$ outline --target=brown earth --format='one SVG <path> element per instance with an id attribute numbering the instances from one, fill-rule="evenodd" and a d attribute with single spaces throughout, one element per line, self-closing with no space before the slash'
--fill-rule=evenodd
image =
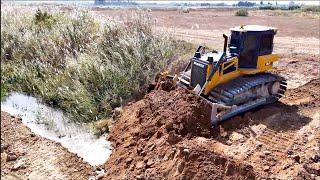
<path id="1" fill-rule="evenodd" d="M 11 116 L 7 113 L 1 111 L 1 179 L 89 179 L 89 177 L 94 177 L 95 173 L 92 167 L 76 155 L 70 152 L 60 144 L 36 135 L 30 131 L 30 129 L 23 125 L 21 119 Z"/>
<path id="2" fill-rule="evenodd" d="M 230 34 L 230 28 L 241 25 L 253 24 L 276 27 L 278 29 L 275 41 L 274 51 L 278 54 L 311 54 L 320 55 L 320 21 L 319 17 L 307 16 L 303 13 L 297 15 L 288 11 L 284 11 L 280 13 L 276 11 L 249 10 L 249 17 L 243 17 L 235 16 L 236 9 L 193 9 L 188 13 L 184 13 L 179 9 L 153 9 L 151 10 L 141 10 L 137 12 L 142 12 L 148 15 L 152 18 L 153 22 L 152 27 L 158 32 L 164 31 L 166 34 L 170 34 L 177 39 L 181 39 L 196 45 L 204 45 L 211 48 L 222 50 L 223 46 L 223 41 L 222 34 Z M 102 21 L 108 21 L 111 19 L 117 21 L 121 21 L 124 19 L 129 18 L 135 15 L 137 11 L 136 9 L 128 9 L 124 11 L 121 9 L 110 9 L 92 8 L 91 11 L 99 16 Z"/>
<path id="3" fill-rule="evenodd" d="M 234 118 L 224 123 L 219 127 L 226 133 L 218 137 L 219 141 L 231 147 L 226 149 L 225 153 L 243 161 L 248 162 L 253 166 L 255 170 L 260 171 L 260 176 L 281 179 L 313 179 L 320 175 L 320 163 L 319 159 L 320 151 L 320 110 L 320 93 L 318 90 L 320 87 L 320 79 L 316 79 L 298 88 L 288 90 L 285 97 L 278 103 L 271 105 L 262 107 L 259 109 Z M 309 166 L 314 168 L 311 171 Z M 241 122 L 236 125 L 236 121 Z"/>
<path id="4" fill-rule="evenodd" d="M 308 107 L 320 107 L 320 90 L 319 92 L 320 84 L 320 80 L 319 78 L 317 79 L 312 80 L 303 86 L 299 87 L 301 88 L 289 89 L 286 93 L 286 97 L 281 101 L 283 102 L 290 105 L 296 105 Z"/>
<path id="5" fill-rule="evenodd" d="M 298 17 L 297 16 L 293 17 L 288 15 L 282 15 L 274 11 L 249 10 L 249 16 L 245 17 L 235 16 L 235 14 L 238 9 L 230 9 L 226 8 L 224 9 L 193 9 L 188 13 L 184 13 L 179 9 L 155 9 L 142 11 L 150 15 L 154 20 L 155 25 L 159 27 L 175 27 L 181 29 L 190 30 L 194 29 L 199 30 L 210 30 L 229 31 L 229 28 L 245 24 L 255 24 L 275 27 L 279 28 L 278 35 L 284 37 L 290 36 L 293 37 L 297 36 L 302 37 L 312 37 L 319 38 L 319 18 L 314 18 L 306 16 Z M 127 9 L 125 12 L 121 9 L 111 9 L 93 8 L 90 10 L 100 15 L 104 15 L 110 18 L 121 21 L 124 18 L 132 16 L 132 14 L 138 11 L 135 9 Z"/>
<path id="6" fill-rule="evenodd" d="M 275 68 L 278 73 L 282 76 L 287 79 L 288 83 L 288 89 L 300 87 L 301 86 L 312 80 L 320 77 L 320 60 L 318 55 L 310 55 L 306 54 L 304 55 L 283 55 L 280 58 L 279 62 L 277 63 Z"/>
<path id="7" fill-rule="evenodd" d="M 275 52 L 282 56 L 273 72 L 285 77 L 288 81 L 288 90 L 285 97 L 278 103 L 262 107 L 235 117 L 214 128 L 210 128 L 209 118 L 209 107 L 202 101 L 185 90 L 180 89 L 176 90 L 168 83 L 159 84 L 157 88 L 166 90 L 156 90 L 147 95 L 142 100 L 127 106 L 122 114 L 115 122 L 110 134 L 110 139 L 114 144 L 114 150 L 110 158 L 105 165 L 106 173 L 104 179 L 232 179 L 319 179 L 320 175 L 320 81 L 320 61 L 319 57 L 320 51 L 320 19 L 306 16 L 294 17 L 287 15 L 279 15 L 272 11 L 250 11 L 249 17 L 234 17 L 235 10 L 217 9 L 204 10 L 193 10 L 189 13 L 183 13 L 179 10 L 154 10 L 146 11 L 154 20 L 154 30 L 163 30 L 171 32 L 175 38 L 219 49 L 223 46 L 222 33 L 229 34 L 229 28 L 242 24 L 257 24 L 278 27 L 278 33 L 275 38 Z M 35 135 L 17 119 L 1 112 L 1 177 L 8 179 L 28 178 L 33 179 L 86 179 L 95 175 L 91 167 L 59 144 Z M 137 10 L 90 9 L 101 16 L 102 20 L 114 19 L 119 20 L 131 15 Z M 179 72 L 185 65 L 188 59 L 179 58 L 172 68 L 174 72 Z M 17 160 L 5 161 L 9 157 L 14 159 L 15 155 Z"/>
<path id="8" fill-rule="evenodd" d="M 134 15 L 138 12 L 150 16 L 154 22 L 153 27 L 156 32 L 165 32 L 172 35 L 175 39 L 187 41 L 195 45 L 194 50 L 200 45 L 204 45 L 210 49 L 215 49 L 222 50 L 223 44 L 222 33 L 230 34 L 229 28 L 236 26 L 250 24 L 255 24 L 259 25 L 272 26 L 277 28 L 277 33 L 274 40 L 274 53 L 279 54 L 281 58 L 276 66 L 278 72 L 288 80 L 288 88 L 296 88 L 303 85 L 311 80 L 320 77 L 320 21 L 319 17 L 308 16 L 304 13 L 296 14 L 289 11 L 273 11 L 249 10 L 249 17 L 241 17 L 235 16 L 236 9 L 191 9 L 190 13 L 184 13 L 179 9 L 160 9 L 144 10 L 128 9 L 124 11 L 120 9 L 111 9 L 91 8 L 90 11 L 99 16 L 101 20 L 106 21 L 112 20 L 121 21 Z M 192 51 L 184 57 L 178 57 L 169 65 L 168 70 L 173 73 L 178 73 L 182 71 L 192 56 L 194 52 Z"/>
<path id="9" fill-rule="evenodd" d="M 186 90 L 180 89 L 169 91 L 157 90 L 150 93 L 142 100 L 128 106 L 122 115 L 116 122 L 110 133 L 110 139 L 114 144 L 114 151 L 105 166 L 107 172 L 104 179 L 230 179 L 234 178 L 239 179 L 273 178 L 280 179 L 314 179 L 320 175 L 320 154 L 319 143 L 320 139 L 319 98 L 320 79 L 316 79 L 298 88 L 289 90 L 281 102 L 258 109 L 233 118 L 212 129 L 210 125 L 210 106 Z M 291 101 L 291 105 L 286 104 Z"/>
<path id="10" fill-rule="evenodd" d="M 120 119 L 118 119 L 111 131 L 109 140 L 114 142 L 115 149 L 105 166 L 107 172 L 105 179 L 172 179 L 189 179 L 193 178 L 198 179 L 205 177 L 209 179 L 234 178 L 239 179 L 254 178 L 255 176 L 251 166 L 239 163 L 231 158 L 226 157 L 218 153 L 213 149 L 206 149 L 187 143 L 188 139 L 199 137 L 211 138 L 214 133 L 209 120 L 211 111 L 210 105 L 186 90 L 182 89 L 178 89 L 170 92 L 160 90 L 154 91 L 149 94 L 142 100 L 126 108 L 125 112 Z"/>

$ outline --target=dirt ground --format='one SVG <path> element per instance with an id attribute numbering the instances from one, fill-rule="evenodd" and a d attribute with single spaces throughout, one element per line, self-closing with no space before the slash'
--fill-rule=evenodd
<path id="1" fill-rule="evenodd" d="M 320 19 L 312 16 L 296 16 L 289 12 L 280 14 L 276 11 L 249 10 L 249 17 L 239 17 L 235 16 L 236 9 L 193 9 L 188 13 L 184 13 L 178 9 L 167 10 L 159 9 L 153 9 L 151 10 L 142 10 L 142 12 L 150 16 L 154 22 L 154 29 L 159 32 L 165 31 L 171 33 L 174 38 L 186 41 L 194 44 L 196 49 L 198 45 L 204 45 L 211 49 L 215 49 L 222 50 L 223 44 L 222 34 L 230 34 L 229 28 L 241 25 L 250 24 L 255 24 L 259 25 L 272 26 L 277 28 L 277 34 L 274 41 L 274 53 L 279 54 L 281 58 L 276 65 L 277 71 L 289 81 L 288 88 L 296 88 L 320 76 L 320 61 L 319 57 L 320 53 Z M 108 9 L 93 8 L 90 10 L 103 20 L 112 20 L 120 21 L 133 15 L 138 11 L 134 9 L 129 9 L 125 11 Z M 168 69 L 170 72 L 177 73 L 183 70 L 189 59 L 195 53 L 190 51 L 190 54 L 176 60 Z"/>
<path id="2" fill-rule="evenodd" d="M 176 39 L 181 39 L 194 44 L 198 45 L 200 44 L 212 48 L 220 50 L 223 48 L 223 41 L 222 34 L 224 33 L 228 35 L 230 34 L 229 28 L 241 25 L 252 24 L 276 27 L 278 30 L 275 40 L 275 53 L 282 54 L 311 54 L 320 55 L 320 19 L 308 16 L 292 16 L 289 12 L 281 15 L 276 11 L 249 10 L 249 17 L 241 17 L 235 16 L 236 9 L 193 9 L 188 13 L 184 13 L 178 9 L 166 10 L 160 9 L 144 10 L 143 12 L 151 17 L 154 22 L 154 28 L 158 31 L 162 30 L 171 32 Z M 120 10 L 102 9 L 93 8 L 91 11 L 95 13 L 104 20 L 113 19 L 120 22 L 124 18 L 132 16 L 137 10 L 133 9 L 124 11 Z"/>
<path id="3" fill-rule="evenodd" d="M 303 85 L 312 80 L 320 77 L 320 63 L 319 55 L 313 55 L 306 54 L 302 55 L 281 55 L 279 62 L 278 62 L 274 65 L 275 67 L 274 73 L 280 74 L 282 76 L 287 79 L 288 84 L 287 88 L 289 89 L 296 88 Z"/>
<path id="4" fill-rule="evenodd" d="M 211 106 L 207 104 L 200 98 L 183 89 L 179 89 L 169 92 L 161 90 L 154 91 L 149 94 L 142 100 L 128 107 L 125 112 L 112 129 L 109 140 L 115 143 L 115 150 L 106 164 L 105 169 L 108 169 L 106 179 L 176 179 L 189 179 L 193 178 L 198 179 L 205 177 L 211 179 L 231 178 L 242 179 L 248 177 L 255 178 L 252 167 L 244 165 L 220 154 L 211 149 L 205 150 L 201 148 L 183 144 L 189 139 L 196 137 L 202 137 L 209 138 L 213 136 L 214 132 L 211 126 L 209 119 L 211 111 Z"/>
<path id="5" fill-rule="evenodd" d="M 308 17 L 297 17 L 277 15 L 271 11 L 251 11 L 249 17 L 234 17 L 235 10 L 193 10 L 189 13 L 183 13 L 178 10 L 165 11 L 161 10 L 149 10 L 149 15 L 155 19 L 155 29 L 171 31 L 176 39 L 180 39 L 197 44 L 202 44 L 218 49 L 222 48 L 222 33 L 229 34 L 229 28 L 243 24 L 257 24 L 278 27 L 278 32 L 275 39 L 274 51 L 280 55 L 280 61 L 276 63 L 273 72 L 286 78 L 288 82 L 288 90 L 280 102 L 262 107 L 233 118 L 212 129 L 208 129 L 209 112 L 202 102 L 180 90 L 167 91 L 155 91 L 148 95 L 142 100 L 127 107 L 122 115 L 115 123 L 110 134 L 110 140 L 114 142 L 115 149 L 104 168 L 108 169 L 105 179 L 160 179 L 164 177 L 168 179 L 309 179 L 320 179 L 320 91 L 320 62 L 319 58 L 320 48 L 320 23 L 319 19 Z M 123 12 L 115 10 L 97 10 L 96 13 L 118 20 L 130 15 L 131 11 Z M 183 69 L 186 60 L 180 60 L 171 71 L 177 72 Z"/>
<path id="6" fill-rule="evenodd" d="M 145 96 L 143 100 L 134 103 L 127 107 L 122 115 L 116 122 L 111 131 L 109 140 L 114 141 L 114 151 L 105 166 L 107 173 L 104 179 L 163 179 L 214 179 L 259 179 L 264 178 L 287 179 L 315 179 L 320 177 L 320 151 L 319 147 L 320 135 L 320 94 L 318 90 L 320 86 L 320 79 L 316 79 L 298 88 L 289 90 L 280 102 L 266 106 L 233 118 L 212 129 L 210 125 L 210 106 L 186 90 L 180 89 L 170 91 L 156 90 Z"/>
<path id="7" fill-rule="evenodd" d="M 96 174 L 91 166 L 85 162 L 81 160 L 82 159 L 70 152 L 60 144 L 41 137 L 31 132 L 30 129 L 23 125 L 21 119 L 11 116 L 7 113 L 1 111 L 1 179 L 69 179 L 88 179 L 95 176 Z"/>
<path id="8" fill-rule="evenodd" d="M 234 17 L 235 10 L 214 10 L 192 10 L 188 13 L 183 13 L 179 10 L 152 10 L 146 11 L 154 20 L 154 26 L 156 30 L 170 31 L 176 39 L 181 39 L 196 44 L 204 44 L 212 48 L 222 49 L 223 44 L 222 33 L 229 34 L 229 28 L 243 24 L 255 24 L 273 26 L 278 28 L 278 33 L 275 39 L 275 52 L 279 54 L 281 58 L 273 72 L 285 77 L 288 82 L 288 90 L 280 102 L 259 108 L 241 115 L 212 128 L 209 121 L 210 109 L 207 104 L 186 90 L 179 89 L 170 91 L 156 90 L 147 95 L 140 101 L 130 103 L 115 121 L 111 130 L 109 138 L 113 143 L 114 149 L 109 159 L 104 166 L 106 173 L 103 179 L 285 179 L 320 179 L 320 58 L 320 23 L 319 19 L 308 17 L 297 17 L 278 15 L 271 11 L 250 11 L 249 17 Z M 69 152 L 59 144 L 38 136 L 34 134 L 17 119 L 1 111 L 1 177 L 5 179 L 87 179 L 96 175 L 92 167 L 73 154 Z M 130 16 L 134 10 L 90 9 L 106 20 L 111 19 L 121 20 L 124 16 Z M 178 59 L 182 61 L 176 64 L 175 71 L 180 70 L 188 59 Z"/>

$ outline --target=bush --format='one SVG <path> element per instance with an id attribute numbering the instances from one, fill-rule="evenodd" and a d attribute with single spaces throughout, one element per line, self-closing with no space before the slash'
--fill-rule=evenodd
<path id="1" fill-rule="evenodd" d="M 256 3 L 252 2 L 244 1 L 246 2 L 242 1 L 239 1 L 237 5 L 240 6 L 251 7 L 255 6 Z"/>
<path id="2" fill-rule="evenodd" d="M 53 16 L 49 14 L 45 11 L 46 12 L 43 12 L 39 9 L 38 9 L 35 14 L 34 17 L 34 23 L 39 26 L 43 28 L 50 28 L 50 29 L 55 25 L 53 24 L 57 21 L 53 18 Z"/>
<path id="3" fill-rule="evenodd" d="M 188 8 L 183 8 L 182 11 L 184 13 L 189 13 L 190 11 L 190 9 Z"/>
<path id="4" fill-rule="evenodd" d="M 320 12 L 320 6 L 302 6 L 301 10 L 304 12 Z"/>
<path id="5" fill-rule="evenodd" d="M 150 17 L 138 12 L 134 17 L 121 22 L 107 22 L 103 25 L 85 11 L 70 15 L 52 11 L 53 12 L 38 10 L 34 13 L 16 13 L 9 11 L 1 10 L 1 72 L 2 83 L 8 85 L 1 88 L 1 95 L 6 94 L 6 90 L 11 91 L 25 92 L 41 98 L 48 104 L 64 110 L 74 121 L 87 122 L 109 117 L 112 109 L 131 99 L 133 94 L 139 91 L 152 80 L 155 74 L 164 68 L 175 54 L 184 52 L 182 44 L 176 42 L 168 35 L 160 35 L 152 32 Z"/>
<path id="6" fill-rule="evenodd" d="M 279 7 L 271 6 L 261 6 L 260 5 L 259 10 L 275 10 L 279 9 Z"/>
<path id="7" fill-rule="evenodd" d="M 3 84 L 1 84 L 1 100 L 2 100 L 8 95 L 8 91 L 6 86 Z"/>
<path id="8" fill-rule="evenodd" d="M 238 16 L 248 16 L 248 11 L 245 9 L 241 9 L 237 11 L 235 15 Z"/>
<path id="9" fill-rule="evenodd" d="M 300 9 L 300 6 L 296 5 L 294 6 L 289 6 L 288 10 L 293 10 Z"/>

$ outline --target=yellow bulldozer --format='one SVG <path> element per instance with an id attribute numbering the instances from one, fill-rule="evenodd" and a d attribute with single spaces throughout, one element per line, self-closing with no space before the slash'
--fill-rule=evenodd
<path id="1" fill-rule="evenodd" d="M 205 47 L 199 46 L 191 60 L 185 68 L 183 72 L 173 78 L 178 85 L 188 89 L 193 89 L 194 93 L 202 97 L 212 104 L 212 111 L 211 120 L 213 124 L 226 120 L 233 116 L 250 110 L 259 106 L 275 102 L 279 100 L 284 94 L 287 85 L 286 81 L 283 77 L 267 72 L 273 68 L 273 63 L 279 60 L 279 56 L 273 53 L 273 41 L 274 37 L 277 32 L 277 28 L 255 25 L 245 25 L 232 28 L 230 38 L 223 33 L 224 41 L 224 45 L 223 52 L 218 52 L 214 50 L 208 52 Z"/>

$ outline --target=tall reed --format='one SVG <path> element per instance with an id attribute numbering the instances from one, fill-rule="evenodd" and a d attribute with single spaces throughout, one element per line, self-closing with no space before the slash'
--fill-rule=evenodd
<path id="1" fill-rule="evenodd" d="M 110 21 L 102 23 L 89 13 L 84 11 L 69 14 L 54 10 L 48 10 L 38 9 L 31 12 L 17 13 L 4 9 L 1 13 L 1 90 L 24 92 L 39 97 L 45 102 L 64 111 L 70 115 L 73 120 L 83 122 L 88 122 L 110 116 L 112 109 L 131 99 L 135 93 L 141 91 L 145 85 L 151 81 L 155 74 L 167 66 L 170 62 L 174 55 L 186 52 L 183 43 L 174 41 L 169 34 L 159 34 L 152 31 L 151 18 L 141 12 L 137 12 L 134 17 L 126 19 L 120 22 Z"/>

